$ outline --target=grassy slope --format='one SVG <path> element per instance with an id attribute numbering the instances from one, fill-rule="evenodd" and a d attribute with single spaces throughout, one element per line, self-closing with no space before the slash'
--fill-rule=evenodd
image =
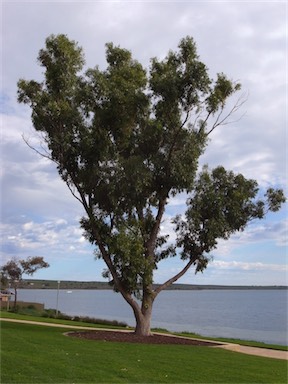
<path id="1" fill-rule="evenodd" d="M 3 323 L 1 327 L 1 347 L 2 351 L 1 368 L 1 383 L 116 383 L 203 383 L 285 383 L 287 376 L 287 361 L 246 355 L 219 349 L 204 347 L 151 345 L 101 342 L 77 339 L 64 336 L 65 329 L 53 328 L 27 324 Z"/>
<path id="2" fill-rule="evenodd" d="M 87 327 L 108 328 L 113 328 L 118 329 L 121 327 L 110 325 L 104 324 L 98 323 L 100 324 L 86 323 L 75 321 L 65 320 L 35 316 L 20 314 L 11 313 L 11 312 L 2 311 L 0 314 L 0 318 L 9 318 L 22 320 L 37 321 L 51 323 L 56 323 L 66 325 L 73 325 L 77 326 L 78 325 Z M 248 346 L 252 346 L 280 350 L 287 350 L 288 347 L 283 345 L 277 345 L 261 343 L 261 342 L 241 340 L 237 339 L 221 338 L 215 338 L 203 337 L 197 334 L 189 333 L 181 332 L 183 333 L 174 333 L 172 334 L 195 338 L 211 340 L 215 341 L 219 340 L 220 341 L 239 344 Z M 159 329 L 155 329 L 154 332 L 167 333 L 172 333 L 165 330 Z"/>
<path id="3" fill-rule="evenodd" d="M 33 315 L 21 314 L 10 312 L 3 311 L 1 312 L 0 313 L 0 319 L 3 318 L 13 319 L 24 320 L 41 322 L 46 323 L 54 323 L 66 325 L 81 326 L 89 327 L 106 328 L 118 329 L 123 327 L 111 325 L 109 324 L 101 323 L 100 319 L 98 324 L 79 321 L 66 320 L 53 318 L 45 317 L 38 315 Z"/>

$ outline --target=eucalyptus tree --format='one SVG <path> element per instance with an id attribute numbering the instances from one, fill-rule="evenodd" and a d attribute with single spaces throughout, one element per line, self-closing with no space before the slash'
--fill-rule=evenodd
<path id="1" fill-rule="evenodd" d="M 131 307 L 136 318 L 136 334 L 149 335 L 153 301 L 162 290 L 176 281 L 191 267 L 197 272 L 205 269 L 209 263 L 211 250 L 215 248 L 219 239 L 228 239 L 231 234 L 244 228 L 250 220 L 263 217 L 268 210 L 277 211 L 285 199 L 281 190 L 268 189 L 265 199 L 257 199 L 257 183 L 219 167 L 211 170 L 207 167 L 198 171 L 198 160 L 206 148 L 209 134 L 219 126 L 228 122 L 230 117 L 241 105 L 240 97 L 226 113 L 226 105 L 230 98 L 240 90 L 240 84 L 228 79 L 222 72 L 214 80 L 210 78 L 205 64 L 200 61 L 194 40 L 190 37 L 182 38 L 176 51 L 170 51 L 163 60 L 152 58 L 149 70 L 145 70 L 141 64 L 133 58 L 131 52 L 110 43 L 106 45 L 107 68 L 102 70 L 97 66 L 84 71 L 84 54 L 78 44 L 63 35 L 47 37 L 45 48 L 39 51 L 38 62 L 44 69 L 44 78 L 42 82 L 18 80 L 18 101 L 31 106 L 33 127 L 41 134 L 42 142 L 46 147 L 45 152 L 38 148 L 33 148 L 56 163 L 59 174 L 75 197 L 83 206 L 85 213 L 81 221 L 86 237 L 95 247 L 96 256 L 104 260 L 107 268 L 103 273 Z M 170 200 L 178 194 L 184 192 L 188 194 L 186 214 L 174 218 L 176 237 L 175 244 L 161 233 L 160 225 Z M 153 285 L 153 273 L 160 261 L 169 257 L 179 257 L 184 261 L 183 269 L 156 289 Z"/>
<path id="2" fill-rule="evenodd" d="M 10 286 L 14 289 L 14 307 L 16 307 L 17 301 L 17 291 L 19 284 L 23 278 L 23 273 L 31 276 L 38 270 L 44 268 L 48 268 L 49 264 L 45 261 L 43 257 L 36 256 L 34 257 L 29 257 L 26 259 L 18 260 L 14 258 L 10 260 L 5 264 L 0 267 L 1 281 L 1 286 L 2 284 L 4 289 Z"/>

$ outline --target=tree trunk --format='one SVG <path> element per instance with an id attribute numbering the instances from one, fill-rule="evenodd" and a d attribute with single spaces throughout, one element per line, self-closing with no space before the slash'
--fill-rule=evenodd
<path id="1" fill-rule="evenodd" d="M 135 334 L 141 336 L 150 336 L 151 334 L 151 320 L 152 312 L 152 308 L 151 306 L 151 310 L 145 312 L 145 314 L 140 313 L 136 315 L 135 313 L 135 317 L 136 321 Z"/>
<path id="2" fill-rule="evenodd" d="M 134 308 L 133 309 L 136 321 L 135 335 L 136 334 L 142 336 L 150 336 L 151 334 L 151 321 L 153 304 L 154 300 L 154 296 L 150 292 L 146 291 L 143 295 L 142 303 L 141 308 L 138 306 Z"/>
<path id="3" fill-rule="evenodd" d="M 17 289 L 18 288 L 14 287 L 14 309 L 16 309 L 17 303 Z"/>

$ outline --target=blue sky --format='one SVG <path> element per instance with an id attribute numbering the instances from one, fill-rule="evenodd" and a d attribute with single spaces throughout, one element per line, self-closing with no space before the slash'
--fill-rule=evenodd
<path id="1" fill-rule="evenodd" d="M 287 4 L 283 1 L 203 2 L 125 1 L 46 2 L 2 1 L 2 48 L 1 120 L 1 230 L 2 236 L 1 265 L 13 257 L 43 256 L 50 264 L 50 268 L 37 272 L 35 278 L 88 281 L 93 280 L 103 280 L 101 276 L 105 264 L 94 260 L 93 249 L 83 237 L 78 222 L 83 213 L 82 207 L 72 196 L 58 176 L 53 164 L 33 153 L 24 143 L 22 136 L 33 138 L 33 130 L 28 107 L 16 104 L 17 82 L 19 78 L 41 80 L 41 69 L 37 64 L 36 58 L 46 39 L 51 34 L 65 33 L 84 48 L 87 68 L 97 65 L 105 69 L 105 43 L 110 42 L 132 51 L 134 57 L 147 68 L 151 57 L 163 58 L 170 49 L 175 49 L 181 38 L 190 35 L 195 39 L 201 60 L 206 63 L 212 76 L 219 72 L 223 72 L 233 79 L 242 83 L 243 96 L 248 98 L 238 117 L 244 114 L 239 121 L 219 128 L 211 136 L 211 142 L 201 160 L 201 165 L 208 163 L 211 168 L 220 164 L 233 171 L 243 173 L 246 177 L 258 179 L 261 194 L 269 186 L 286 188 L 287 180 L 286 156 L 287 140 Z M 203 274 L 195 275 L 193 269 L 178 282 L 196 284 L 287 285 L 287 204 L 281 211 L 249 226 L 245 232 L 235 235 L 228 241 L 220 241 L 217 249 L 213 252 L 214 260 Z M 161 229 L 173 239 L 173 229 L 171 223 L 172 215 L 184 213 L 186 196 L 182 195 L 171 200 Z M 160 263 L 155 275 L 155 282 L 162 282 L 176 273 L 184 266 L 177 258 Z"/>

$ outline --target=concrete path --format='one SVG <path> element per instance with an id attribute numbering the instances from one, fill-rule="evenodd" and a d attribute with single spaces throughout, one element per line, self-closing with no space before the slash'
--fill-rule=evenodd
<path id="1" fill-rule="evenodd" d="M 288 351 L 283 351 L 263 348 L 255 347 L 244 346 L 237 344 L 225 343 L 219 342 L 220 345 L 213 348 L 221 348 L 232 351 L 246 354 L 277 359 L 288 360 Z M 48 323 L 35 321 L 21 320 L 4 318 L 0 318 L 1 321 L 5 321 L 17 323 L 31 324 L 51 327 L 75 329 L 90 330 L 97 330 L 114 331 L 116 330 L 120 332 L 130 332 L 132 331 L 126 330 L 109 329 L 103 328 L 68 325 L 52 323 Z M 208 342 L 213 342 L 210 340 L 204 340 Z M 178 336 L 183 338 L 183 336 Z M 175 336 L 176 335 L 170 335 Z"/>
<path id="2" fill-rule="evenodd" d="M 111 329 L 92 327 L 88 327 L 75 325 L 69 325 L 53 323 L 33 321 L 23 320 L 14 319 L 4 318 L 0 318 L 0 321 L 5 321 L 17 323 L 31 324 L 38 325 L 46 326 L 50 327 L 65 328 L 73 329 L 92 330 L 97 330 L 114 331 L 118 329 Z M 125 332 L 129 332 L 129 330 L 119 330 L 117 331 Z"/>
<path id="3" fill-rule="evenodd" d="M 226 345 L 222 345 L 221 348 L 241 353 L 252 355 L 271 358 L 278 359 L 288 360 L 288 351 L 276 350 L 264 348 L 245 346 L 237 344 L 228 344 Z"/>

